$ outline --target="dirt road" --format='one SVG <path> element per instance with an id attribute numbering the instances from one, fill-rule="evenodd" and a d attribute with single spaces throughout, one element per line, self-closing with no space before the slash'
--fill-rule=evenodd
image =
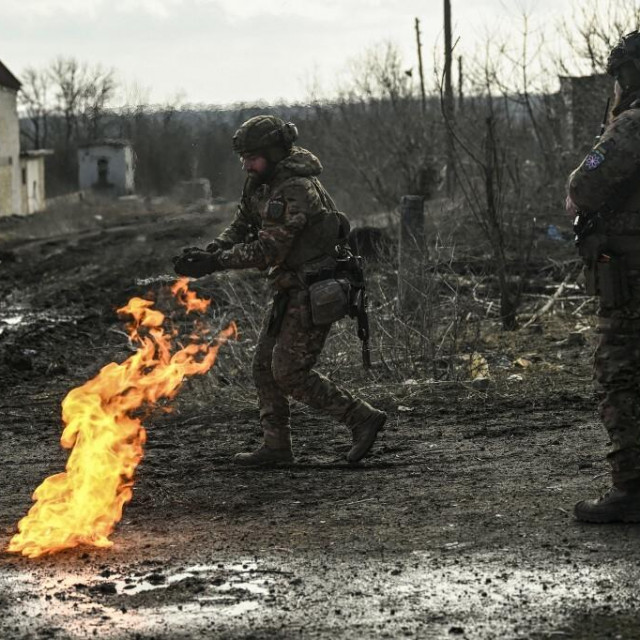
<path id="1" fill-rule="evenodd" d="M 544 318 L 542 333 L 497 334 L 484 352 L 493 376 L 487 390 L 464 382 L 436 382 L 420 377 L 402 381 L 382 368 L 369 376 L 349 373 L 359 392 L 387 410 L 391 419 L 373 454 L 358 466 L 343 462 L 349 443 L 346 430 L 299 406 L 294 412 L 293 431 L 297 462 L 293 467 L 256 470 L 235 467 L 230 461 L 234 453 L 259 442 L 254 393 L 247 373 L 238 369 L 251 351 L 251 332 L 227 350 L 208 379 L 188 381 L 170 413 L 154 413 L 146 422 L 149 438 L 131 501 L 107 551 L 83 548 L 33 560 L 5 553 L 0 556 L 0 638 L 400 638 L 637 638 L 640 527 L 588 526 L 575 523 L 570 513 L 576 499 L 597 494 L 607 483 L 604 434 L 597 423 L 590 387 L 589 357 L 594 335 L 585 330 L 586 344 L 566 342 L 576 319 L 560 314 Z M 113 222 L 119 229 L 46 242 L 18 240 L 5 229 L 0 296 L 0 456 L 3 472 L 0 500 L 0 544 L 4 548 L 30 504 L 30 493 L 46 476 L 63 470 L 67 454 L 60 446 L 60 402 L 69 390 L 94 375 L 103 364 L 127 356 L 127 343 L 113 309 L 142 288 L 141 280 L 167 272 L 167 256 L 183 245 L 204 243 L 216 229 L 204 218 L 172 216 Z M 524 367 L 513 363 L 525 353 L 535 353 Z"/>

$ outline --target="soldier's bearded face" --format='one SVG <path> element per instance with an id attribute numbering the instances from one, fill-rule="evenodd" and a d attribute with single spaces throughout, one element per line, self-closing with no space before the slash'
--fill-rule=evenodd
<path id="1" fill-rule="evenodd" d="M 248 175 L 254 177 L 260 177 L 266 174 L 268 169 L 268 161 L 262 156 L 253 154 L 243 155 L 241 159 L 242 165 L 242 169 L 247 172 Z"/>

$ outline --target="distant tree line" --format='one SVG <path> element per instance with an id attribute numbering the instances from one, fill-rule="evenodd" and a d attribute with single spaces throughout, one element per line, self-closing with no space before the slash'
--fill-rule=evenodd
<path id="1" fill-rule="evenodd" d="M 112 105 L 120 88 L 114 71 L 84 64 L 72 58 L 60 58 L 44 69 L 26 68 L 21 75 L 23 87 L 19 95 L 23 148 L 51 148 L 56 153 L 48 159 L 47 173 L 48 193 L 54 195 L 77 189 L 77 145 L 101 138 L 124 138 L 131 141 L 136 155 L 136 189 L 143 194 L 160 195 L 170 193 L 178 181 L 201 177 L 211 180 L 214 195 L 230 199 L 237 197 L 243 178 L 231 147 L 232 134 L 244 120 L 259 113 L 273 113 L 297 123 L 301 132 L 300 144 L 309 147 L 319 156 L 325 167 L 324 178 L 343 202 L 343 208 L 361 213 L 393 207 L 404 193 L 419 193 L 429 198 L 438 184 L 438 134 L 439 106 L 435 96 L 429 100 L 430 118 L 423 117 L 409 76 L 403 71 L 400 58 L 395 48 L 386 46 L 363 57 L 355 83 L 329 101 L 316 97 L 305 105 L 259 106 L 238 105 L 226 108 L 199 109 L 182 106 L 177 102 L 153 107 L 143 104 L 128 104 L 116 109 Z"/>

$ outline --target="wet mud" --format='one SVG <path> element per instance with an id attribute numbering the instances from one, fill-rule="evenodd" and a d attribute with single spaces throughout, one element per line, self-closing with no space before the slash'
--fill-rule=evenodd
<path id="1" fill-rule="evenodd" d="M 148 441 L 131 500 L 108 549 L 79 548 L 32 560 L 4 552 L 0 553 L 0 638 L 398 638 L 634 638 L 639 634 L 640 526 L 582 526 L 570 513 L 576 500 L 597 494 L 607 486 L 606 437 L 597 420 L 590 386 L 593 331 L 584 330 L 585 341 L 566 341 L 577 319 L 559 313 L 544 319 L 541 331 L 497 335 L 486 351 L 490 366 L 503 363 L 486 389 L 467 382 L 435 382 L 424 379 L 401 380 L 383 371 L 349 379 L 352 387 L 389 413 L 390 419 L 372 454 L 358 466 L 345 463 L 350 436 L 342 427 L 301 406 L 293 407 L 294 466 L 256 469 L 235 467 L 232 454 L 259 444 L 254 390 L 243 366 L 251 349 L 250 332 L 225 352 L 209 378 L 188 380 L 170 412 L 158 411 L 147 417 Z M 3 474 L 0 496 L 0 543 L 4 549 L 30 504 L 31 491 L 47 476 L 63 470 L 68 453 L 60 448 L 60 400 L 107 362 L 125 358 L 131 351 L 114 309 L 168 270 L 166 257 L 184 245 L 205 243 L 214 231 L 201 220 L 175 216 L 111 233 L 88 235 L 78 244 L 68 235 L 48 244 L 19 241 L 17 232 L 1 247 L 16 259 L 0 264 L 4 274 L 0 285 L 0 456 Z M 228 289 L 212 283 L 220 300 L 231 300 Z M 230 303 L 213 321 L 241 311 Z M 514 364 L 521 355 L 533 353 L 530 367 Z"/>

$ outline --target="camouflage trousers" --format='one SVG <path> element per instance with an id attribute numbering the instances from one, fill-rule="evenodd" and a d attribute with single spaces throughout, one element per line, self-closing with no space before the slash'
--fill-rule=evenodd
<path id="1" fill-rule="evenodd" d="M 621 308 L 613 309 L 600 308 L 598 323 L 599 342 L 594 359 L 594 375 L 601 419 L 610 437 L 611 447 L 608 458 L 612 468 L 613 482 L 618 486 L 640 483 L 640 273 L 634 273 L 629 279 L 631 301 Z"/>
<path id="2" fill-rule="evenodd" d="M 290 397 L 313 408 L 321 411 L 341 422 L 349 424 L 351 414 L 357 413 L 362 402 L 324 376 L 313 369 L 328 336 L 331 326 L 314 326 L 311 321 L 311 312 L 303 292 L 292 292 L 279 331 L 276 335 L 270 335 L 269 327 L 273 302 L 266 314 L 259 337 L 253 363 L 253 375 L 259 399 L 260 419 L 266 445 L 278 447 L 287 445 L 290 441 Z"/>

